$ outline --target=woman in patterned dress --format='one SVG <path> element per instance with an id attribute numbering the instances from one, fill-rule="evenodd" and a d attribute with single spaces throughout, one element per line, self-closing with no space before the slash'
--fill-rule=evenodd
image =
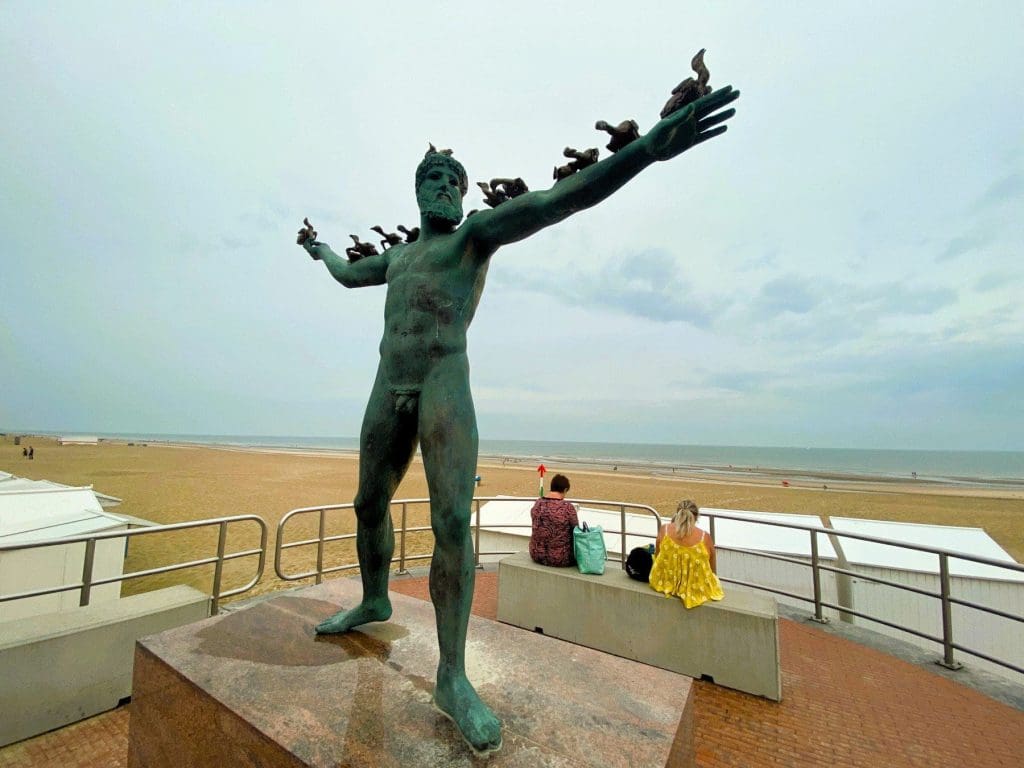
<path id="1" fill-rule="evenodd" d="M 549 493 L 537 500 L 531 509 L 532 529 L 529 547 L 530 556 L 536 562 L 543 565 L 564 567 L 576 565 L 573 549 L 573 530 L 579 523 L 575 507 L 563 498 L 570 488 L 569 480 L 564 475 L 556 474 L 551 480 Z"/>
<path id="2" fill-rule="evenodd" d="M 716 575 L 716 564 L 714 544 L 709 534 L 696 526 L 699 509 L 692 500 L 687 499 L 680 502 L 671 522 L 660 527 L 657 538 L 655 558 L 648 581 L 653 588 L 666 596 L 680 597 L 687 609 L 698 606 L 710 600 L 721 600 L 724 595 L 721 585 Z"/>

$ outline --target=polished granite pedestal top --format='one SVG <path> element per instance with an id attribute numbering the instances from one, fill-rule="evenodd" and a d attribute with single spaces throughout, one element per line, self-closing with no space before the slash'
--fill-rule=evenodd
<path id="1" fill-rule="evenodd" d="M 138 641 L 136 655 L 128 766 L 154 768 L 173 765 L 410 767 L 433 766 L 639 766 L 692 765 L 691 679 L 492 621 L 471 617 L 467 647 L 467 671 L 481 696 L 503 722 L 503 748 L 490 758 L 479 758 L 469 750 L 452 723 L 432 708 L 431 701 L 438 655 L 432 605 L 393 593 L 393 619 L 340 636 L 316 636 L 312 628 L 324 617 L 358 602 L 362 588 L 357 580 L 341 579 L 284 595 Z"/>

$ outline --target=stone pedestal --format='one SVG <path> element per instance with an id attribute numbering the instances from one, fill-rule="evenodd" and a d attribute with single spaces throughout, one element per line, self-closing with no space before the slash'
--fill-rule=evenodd
<path id="1" fill-rule="evenodd" d="M 229 765 L 235 767 L 348 766 L 352 768 L 456 766 L 521 767 L 568 766 L 693 766 L 691 679 L 488 620 L 471 617 L 467 647 L 467 672 L 480 694 L 503 722 L 503 748 L 487 760 L 474 756 L 451 723 L 430 706 L 438 655 L 433 610 L 429 603 L 393 593 L 394 613 L 392 620 L 340 636 L 316 637 L 312 627 L 329 614 L 359 602 L 360 582 L 341 578 L 140 640 L 136 648 L 128 768 Z"/>

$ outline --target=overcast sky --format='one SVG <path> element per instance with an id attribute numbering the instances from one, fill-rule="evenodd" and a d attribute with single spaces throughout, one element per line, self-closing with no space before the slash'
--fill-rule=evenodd
<path id="1" fill-rule="evenodd" d="M 1024 450 L 1024 265 L 1024 52 L 1021 2 L 665 3 L 284 3 L 93 2 L 3 2 L 0 13 L 0 430 L 356 436 L 377 361 L 385 287 L 345 290 L 294 243 L 304 215 L 339 253 L 353 233 L 418 223 L 412 174 L 429 141 L 454 150 L 474 181 L 519 174 L 534 189 L 547 188 L 563 147 L 605 146 L 593 121 L 635 118 L 646 132 L 701 46 L 715 87 L 731 84 L 743 92 L 727 134 L 646 171 L 601 205 L 496 254 L 468 343 L 481 438 L 845 447 Z M 484 207 L 473 183 L 465 208 Z"/>

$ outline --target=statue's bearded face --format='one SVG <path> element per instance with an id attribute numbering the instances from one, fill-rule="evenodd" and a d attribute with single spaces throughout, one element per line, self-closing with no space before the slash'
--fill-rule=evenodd
<path id="1" fill-rule="evenodd" d="M 430 219 L 450 225 L 457 225 L 463 218 L 461 182 L 458 174 L 453 170 L 440 165 L 434 165 L 427 170 L 416 192 L 420 213 Z"/>

